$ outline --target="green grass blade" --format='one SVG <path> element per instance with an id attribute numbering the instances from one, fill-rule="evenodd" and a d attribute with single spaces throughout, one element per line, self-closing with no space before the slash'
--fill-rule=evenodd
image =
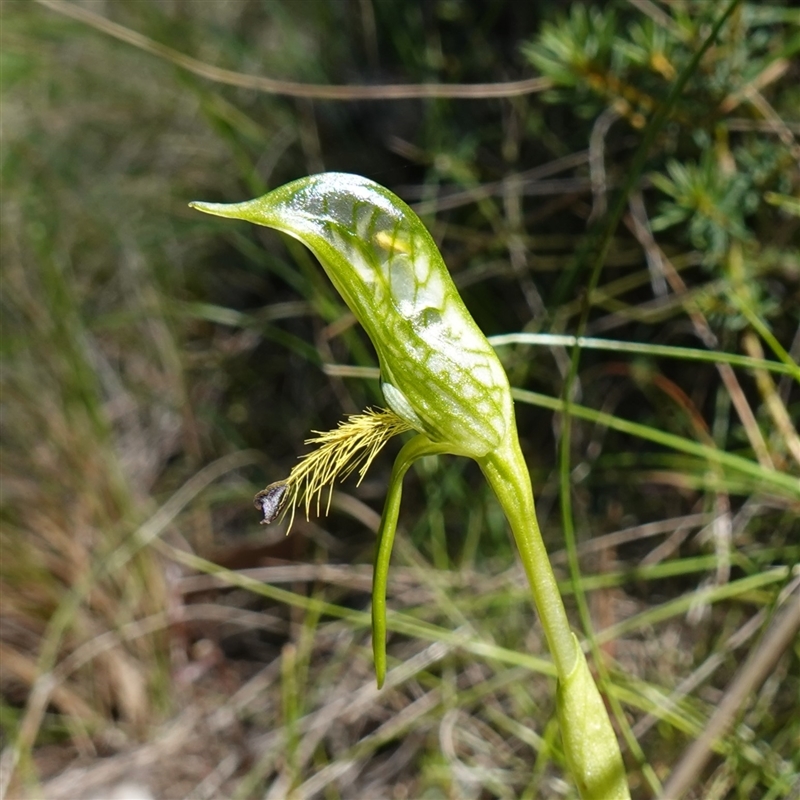
<path id="1" fill-rule="evenodd" d="M 723 363 L 738 367 L 763 370 L 780 374 L 790 374 L 800 382 L 800 368 L 778 343 L 778 349 L 773 348 L 781 361 L 777 362 L 730 353 L 691 348 L 588 337 L 546 333 L 529 333 L 521 332 L 493 336 L 489 338 L 490 343 L 496 347 L 513 344 L 574 347 L 617 352 L 623 352 L 654 357 L 663 357 L 702 362 Z"/>
<path id="2" fill-rule="evenodd" d="M 787 499 L 795 501 L 800 500 L 800 477 L 767 469 L 755 462 L 739 456 L 707 446 L 683 437 L 645 425 L 629 421 L 613 415 L 576 404 L 569 404 L 570 413 L 576 417 L 659 444 L 665 447 L 704 458 L 710 462 L 735 470 L 754 479 L 764 488 L 769 487 Z M 564 410 L 565 404 L 563 400 L 527 390 L 512 388 L 514 398 L 522 402 L 560 412 Z"/>

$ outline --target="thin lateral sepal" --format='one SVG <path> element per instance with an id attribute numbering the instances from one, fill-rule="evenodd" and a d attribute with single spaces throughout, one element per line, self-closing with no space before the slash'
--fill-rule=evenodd
<path id="1" fill-rule="evenodd" d="M 447 445 L 433 443 L 424 434 L 419 434 L 405 444 L 396 458 L 391 475 L 378 535 L 373 577 L 372 600 L 372 637 L 373 653 L 378 689 L 383 687 L 387 669 L 386 640 L 387 633 L 386 612 L 386 598 L 390 560 L 396 531 L 402 492 L 403 479 L 410 466 L 418 459 L 424 456 L 449 453 Z"/>

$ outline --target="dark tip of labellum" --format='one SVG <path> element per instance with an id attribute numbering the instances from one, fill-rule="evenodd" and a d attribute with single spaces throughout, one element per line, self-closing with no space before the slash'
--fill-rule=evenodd
<path id="1" fill-rule="evenodd" d="M 269 524 L 279 516 L 283 506 L 287 489 L 287 481 L 279 481 L 269 485 L 255 496 L 254 501 L 255 507 L 261 511 L 263 515 L 262 524 Z"/>

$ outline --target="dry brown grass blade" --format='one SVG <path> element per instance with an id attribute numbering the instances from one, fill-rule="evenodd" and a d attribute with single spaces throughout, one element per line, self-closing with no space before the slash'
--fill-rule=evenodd
<path id="1" fill-rule="evenodd" d="M 75 692 L 68 686 L 61 685 L 53 687 L 52 696 L 52 702 L 62 713 L 76 718 L 87 724 L 99 724 L 103 718 Z M 0 663 L 4 681 L 7 677 L 12 676 L 26 685 L 32 685 L 36 680 L 38 673 L 38 666 L 35 660 L 22 654 L 13 648 L 0 644 Z"/>
<path id="2" fill-rule="evenodd" d="M 800 466 L 800 438 L 795 427 L 770 375 L 764 370 L 754 370 L 757 387 L 764 401 L 765 406 L 777 428 L 787 449 L 794 459 Z M 746 331 L 743 337 L 743 346 L 748 355 L 755 358 L 764 359 L 764 352 L 759 340 L 752 331 Z"/>
<path id="3" fill-rule="evenodd" d="M 788 598 L 787 607 L 773 624 L 758 647 L 752 649 L 749 657 L 733 679 L 701 736 L 694 741 L 673 771 L 663 790 L 660 800 L 678 800 L 694 785 L 699 785 L 698 781 L 701 771 L 711 755 L 714 744 L 729 728 L 749 697 L 767 677 L 771 669 L 789 646 L 800 629 L 800 593 L 795 592 Z"/>
<path id="4" fill-rule="evenodd" d="M 84 8 L 62 0 L 35 0 L 41 5 L 83 23 L 117 39 L 170 62 L 200 77 L 219 83 L 271 94 L 300 98 L 323 100 L 393 100 L 418 98 L 485 99 L 515 97 L 544 91 L 552 86 L 550 79 L 539 77 L 507 82 L 464 84 L 437 84 L 339 85 L 309 84 L 241 73 L 207 64 Z"/>
<path id="5" fill-rule="evenodd" d="M 100 791 L 110 795 L 113 785 L 132 776 L 144 776 L 174 756 L 187 741 L 198 734 L 203 715 L 197 706 L 191 706 L 174 719 L 162 726 L 149 742 L 130 751 L 122 752 L 114 756 L 98 760 L 88 766 L 69 769 L 54 777 L 43 787 L 48 800 L 73 800 L 77 797 L 101 797 Z"/>
<path id="6" fill-rule="evenodd" d="M 704 314 L 690 298 L 689 289 L 677 270 L 649 232 L 649 224 L 644 225 L 635 223 L 631 214 L 627 214 L 623 219 L 626 225 L 646 251 L 653 253 L 662 267 L 665 279 L 676 296 L 683 302 L 696 334 L 709 349 L 716 349 L 717 340 Z M 734 371 L 728 364 L 716 364 L 717 370 L 730 396 L 752 448 L 760 465 L 770 470 L 775 470 L 768 448 L 749 403 Z"/>
<path id="7" fill-rule="evenodd" d="M 800 148 L 795 139 L 792 127 L 786 124 L 760 91 L 784 76 L 791 66 L 791 60 L 784 58 L 777 58 L 751 81 L 726 97 L 720 106 L 720 111 L 724 114 L 728 114 L 742 103 L 746 101 L 762 115 L 767 125 L 781 140 L 790 150 L 795 158 L 800 158 Z"/>
<path id="8" fill-rule="evenodd" d="M 230 471 L 257 462 L 261 457 L 259 453 L 250 450 L 233 452 L 208 465 L 195 474 L 121 544 L 106 560 L 101 568 L 105 575 L 117 575 L 151 542 L 159 537 L 191 500 L 209 484 Z M 5 747 L 0 758 L 0 798 L 5 797 L 22 754 L 30 751 L 36 741 L 47 706 L 60 686 L 50 657 L 41 655 L 42 652 L 51 652 L 53 658 L 57 658 L 63 633 L 56 627 L 46 633 L 40 648 L 40 656 L 35 670 L 29 676 L 30 691 L 15 742 Z M 136 675 L 131 663 L 124 655 L 109 650 L 100 652 L 105 677 L 122 713 L 130 716 L 133 723 L 143 721 L 145 696 L 141 676 Z M 74 586 L 72 591 L 83 595 L 82 599 L 97 597 L 96 586 L 102 570 L 98 563 L 95 577 L 87 584 L 88 576 Z"/>

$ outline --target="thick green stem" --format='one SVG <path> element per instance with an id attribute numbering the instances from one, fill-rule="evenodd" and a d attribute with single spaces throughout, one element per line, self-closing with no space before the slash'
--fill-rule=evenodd
<path id="1" fill-rule="evenodd" d="M 558 674 L 558 714 L 566 759 L 583 800 L 630 800 L 620 749 L 604 704 L 584 656 L 571 629 L 537 522 L 529 474 L 518 443 L 516 432 L 512 430 L 503 446 L 479 460 L 482 470 L 497 496 L 509 521 L 529 582 L 534 600 Z"/>
<path id="2" fill-rule="evenodd" d="M 560 680 L 566 679 L 573 670 L 577 656 L 577 649 L 538 525 L 529 475 L 515 432 L 502 447 L 479 460 L 483 472 L 501 504 L 511 527 L 558 674 Z"/>

